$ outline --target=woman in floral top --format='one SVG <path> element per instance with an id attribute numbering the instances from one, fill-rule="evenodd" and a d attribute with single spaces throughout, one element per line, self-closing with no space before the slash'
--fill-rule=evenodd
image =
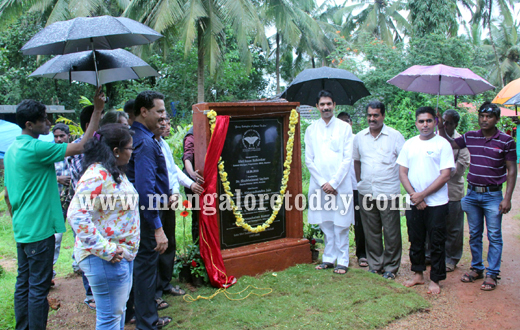
<path id="1" fill-rule="evenodd" d="M 84 173 L 77 185 L 74 197 L 68 211 L 68 220 L 76 235 L 74 254 L 89 281 L 97 305 L 96 329 L 124 329 L 124 324 L 126 305 L 132 285 L 133 262 L 139 246 L 140 234 L 138 194 L 127 178 L 124 172 L 133 150 L 132 131 L 120 124 L 107 124 L 101 128 L 86 145 L 83 163 Z"/>

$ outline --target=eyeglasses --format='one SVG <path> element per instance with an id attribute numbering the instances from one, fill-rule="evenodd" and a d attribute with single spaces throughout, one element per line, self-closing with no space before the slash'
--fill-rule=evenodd
<path id="1" fill-rule="evenodd" d="M 136 149 L 133 147 L 125 147 L 121 149 L 131 150 L 133 151 Z"/>

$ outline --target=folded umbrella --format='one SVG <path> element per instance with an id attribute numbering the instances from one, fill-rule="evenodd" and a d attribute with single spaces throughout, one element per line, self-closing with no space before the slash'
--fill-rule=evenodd
<path id="1" fill-rule="evenodd" d="M 138 79 L 149 76 L 159 76 L 158 72 L 141 59 L 130 52 L 120 49 L 114 50 L 105 50 L 87 51 L 63 55 L 59 55 L 48 61 L 30 75 L 57 79 L 65 79 L 89 83 L 97 86 L 111 82 L 132 79 Z"/>
<path id="2" fill-rule="evenodd" d="M 285 91 L 280 95 L 287 100 L 299 102 L 303 105 L 315 106 L 317 94 L 322 90 L 328 90 L 333 93 L 336 104 L 341 105 L 352 105 L 358 100 L 363 97 L 370 95 L 363 82 L 356 76 L 347 70 L 325 67 L 303 70 L 289 85 Z"/>
<path id="3" fill-rule="evenodd" d="M 39 32 L 24 45 L 21 49 L 24 55 L 49 55 L 66 54 L 83 51 L 104 49 L 104 50 L 121 48 L 151 43 L 162 37 L 162 35 L 146 25 L 125 17 L 99 16 L 101 17 L 80 17 L 65 21 L 56 22 L 48 26 Z"/>

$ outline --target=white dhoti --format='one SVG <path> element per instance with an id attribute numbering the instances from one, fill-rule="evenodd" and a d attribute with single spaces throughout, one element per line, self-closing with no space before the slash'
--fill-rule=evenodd
<path id="1" fill-rule="evenodd" d="M 336 263 L 343 266 L 349 266 L 349 226 L 354 223 L 353 186 L 349 172 L 352 168 L 352 150 L 353 138 L 351 126 L 333 117 L 327 124 L 321 119 L 309 126 L 305 134 L 306 153 L 305 161 L 311 175 L 309 190 L 309 201 L 308 224 L 318 224 L 325 235 L 325 246 L 322 262 Z M 323 190 L 323 186 L 328 183 L 336 191 L 337 195 L 326 195 Z"/>
<path id="2" fill-rule="evenodd" d="M 349 263 L 349 227 L 342 227 L 335 225 L 333 221 L 324 221 L 319 225 L 324 234 L 324 238 L 325 246 L 322 259 L 322 262 L 333 263 L 337 262 L 337 265 L 342 265 L 348 267 Z"/>

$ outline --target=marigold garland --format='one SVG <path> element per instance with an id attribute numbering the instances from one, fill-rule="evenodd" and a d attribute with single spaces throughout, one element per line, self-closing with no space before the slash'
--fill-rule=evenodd
<path id="1" fill-rule="evenodd" d="M 230 184 L 227 178 L 228 174 L 224 171 L 224 161 L 220 158 L 218 166 L 220 178 L 225 192 L 231 206 L 236 219 L 235 224 L 239 227 L 241 227 L 252 233 L 257 233 L 265 231 L 274 221 L 283 203 L 284 196 L 287 188 L 288 179 L 290 174 L 290 167 L 292 160 L 294 141 L 295 127 L 298 122 L 298 112 L 294 109 L 290 113 L 289 130 L 288 134 L 289 136 L 286 147 L 287 154 L 284 166 L 283 177 L 281 183 L 280 193 L 277 198 L 273 211 L 269 219 L 264 222 L 264 224 L 253 227 L 246 223 L 245 222 L 241 213 L 236 206 L 232 198 L 233 196 L 230 190 Z M 214 110 L 210 110 L 207 114 L 209 121 L 211 134 L 212 136 L 215 128 L 217 114 Z"/>

